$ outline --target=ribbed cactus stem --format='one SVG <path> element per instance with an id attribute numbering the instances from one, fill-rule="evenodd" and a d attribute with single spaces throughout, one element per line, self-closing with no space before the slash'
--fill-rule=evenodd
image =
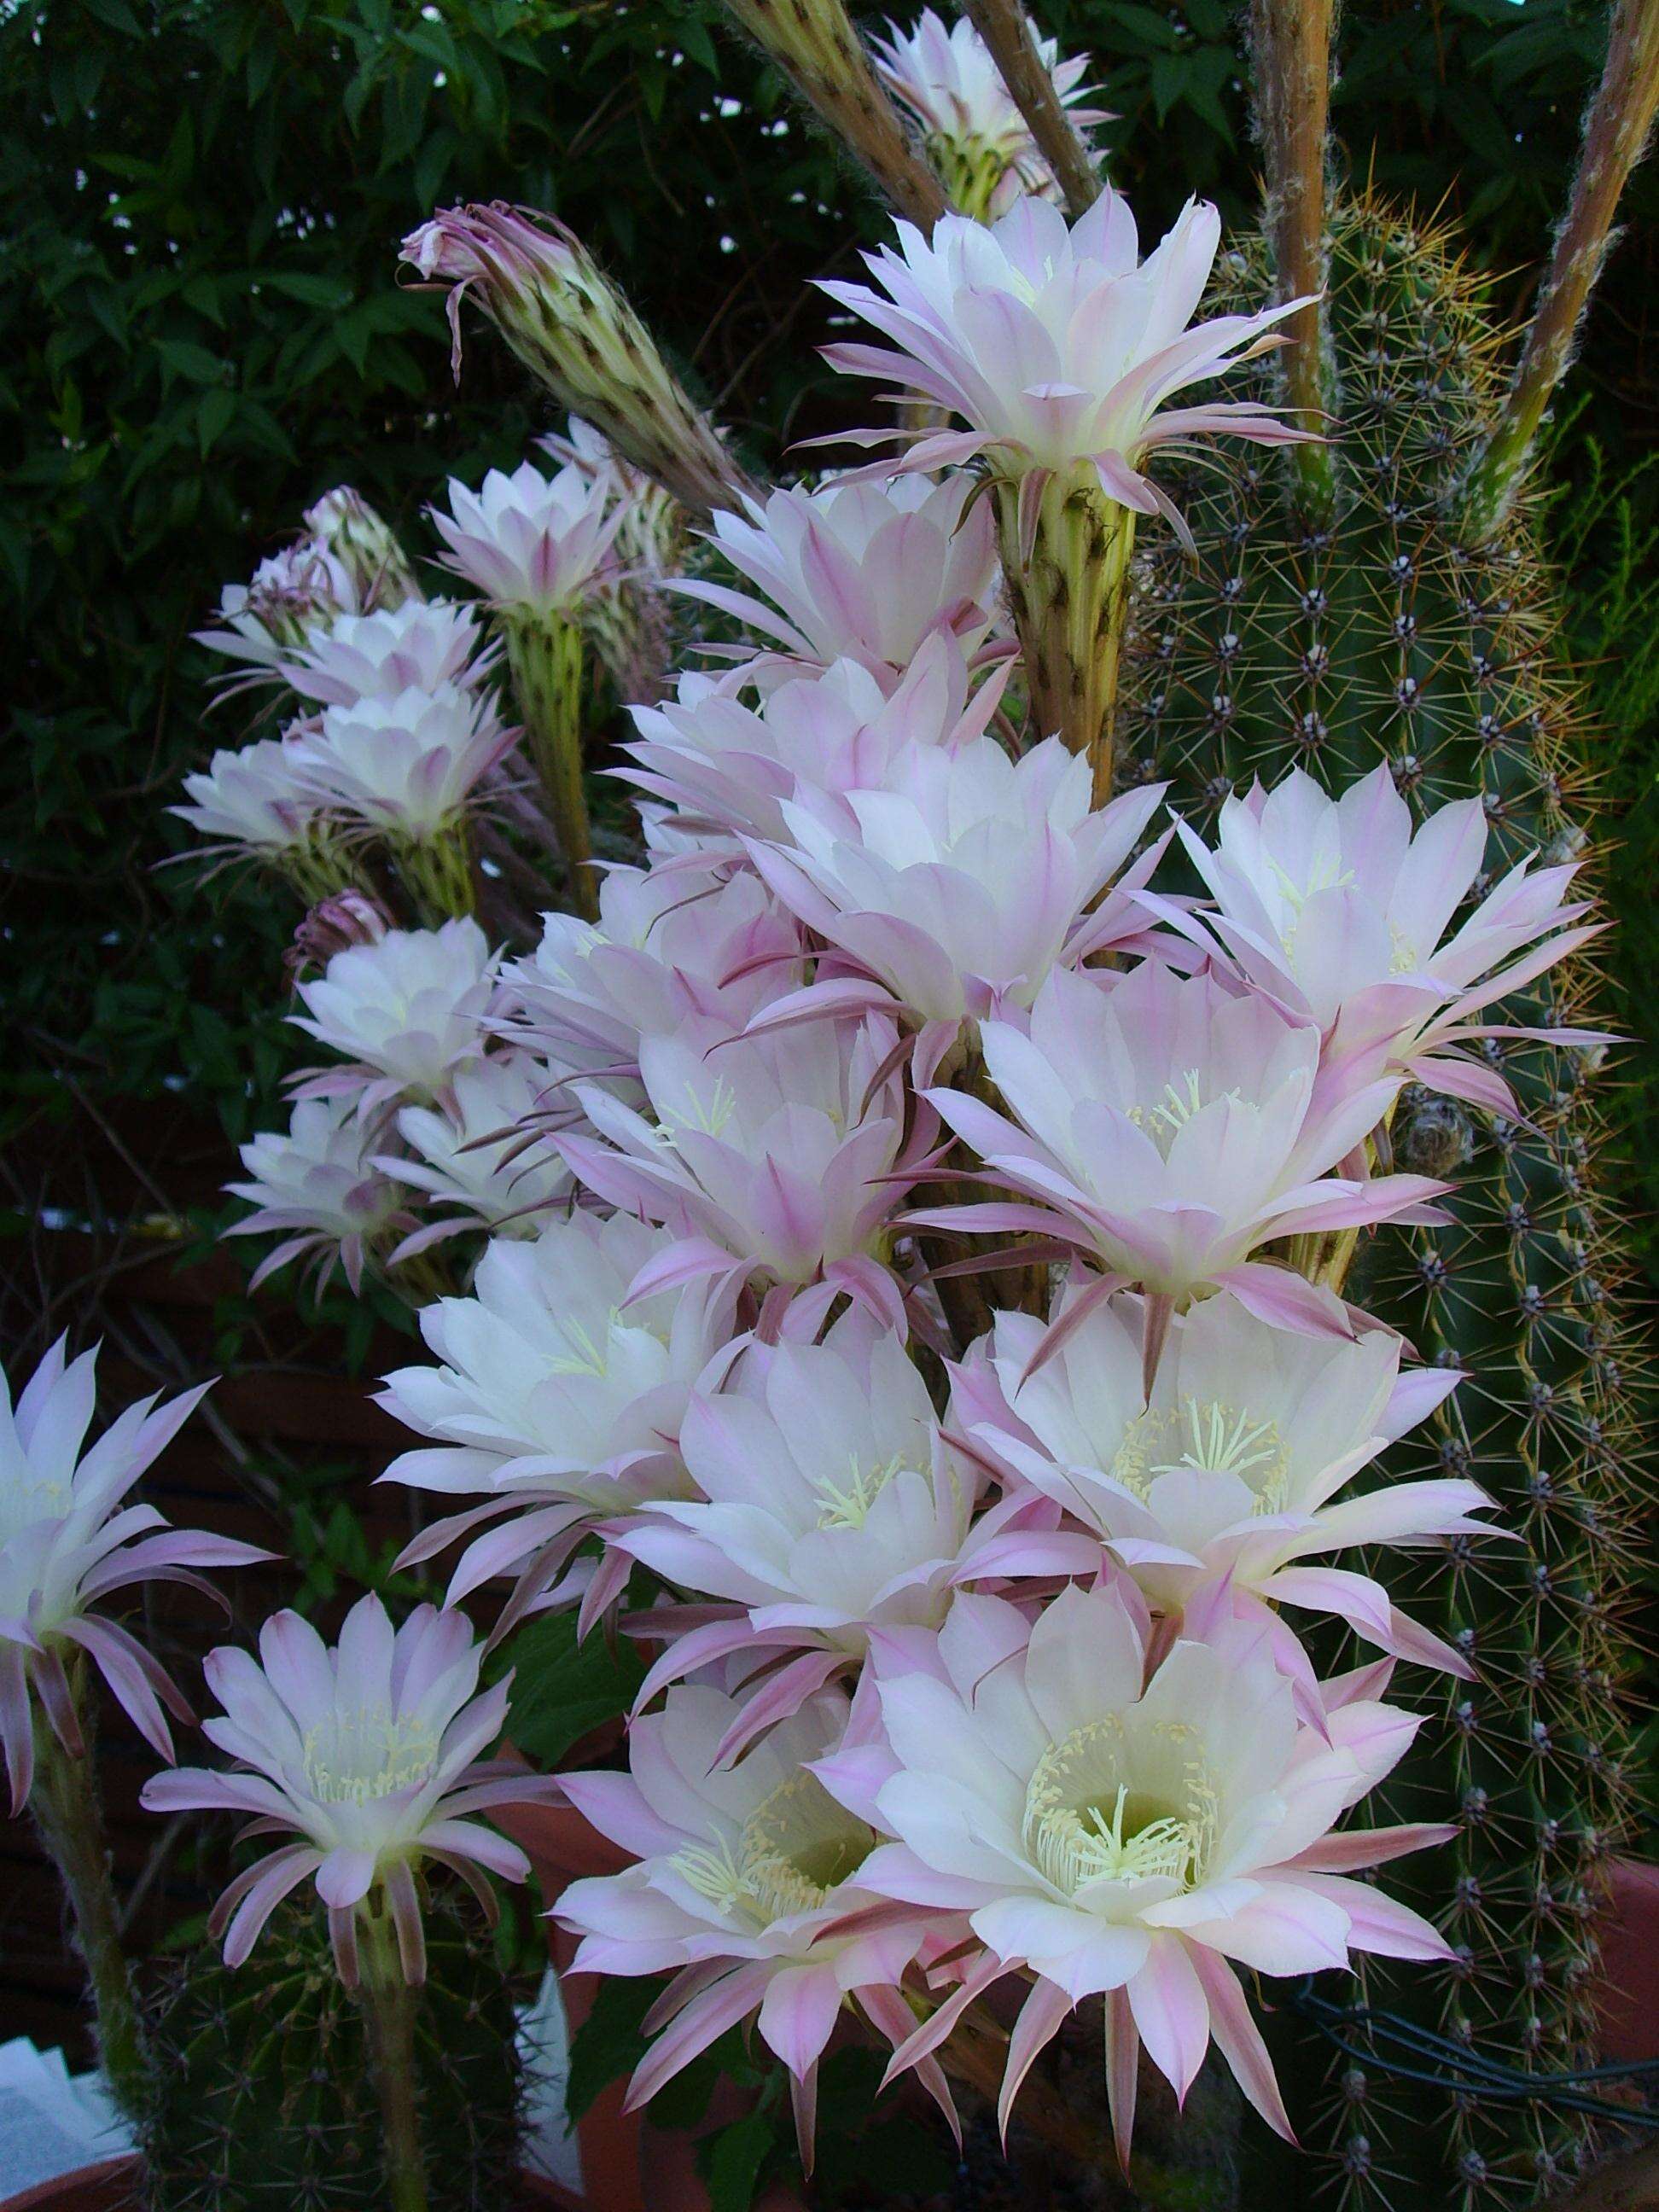
<path id="1" fill-rule="evenodd" d="M 1058 733 L 1073 753 L 1086 755 L 1092 763 L 1095 805 L 1103 805 L 1111 794 L 1114 778 L 1113 730 L 1134 538 L 1134 513 L 1106 495 L 1091 464 L 1049 475 L 1033 501 L 1031 480 L 999 480 L 995 489 L 1000 540 L 1008 594 L 1020 641 L 1035 734 L 1041 739 Z"/>
<path id="2" fill-rule="evenodd" d="M 586 920 L 598 919 L 598 902 L 591 861 L 591 836 L 582 774 L 582 718 L 583 646 L 580 628 L 563 617 L 527 610 L 513 611 L 502 621 L 512 681 L 528 744 L 567 866 L 573 905 Z"/>
<path id="3" fill-rule="evenodd" d="M 1252 0 L 1255 117 L 1266 171 L 1266 220 L 1274 264 L 1274 298 L 1310 300 L 1281 326 L 1289 343 L 1281 355 L 1285 402 L 1303 428 L 1322 428 L 1336 412 L 1335 359 L 1324 297 L 1327 283 L 1327 166 L 1334 0 Z M 1288 449 L 1298 498 L 1315 514 L 1328 514 L 1335 498 L 1335 453 L 1329 443 L 1299 443 Z"/>
<path id="4" fill-rule="evenodd" d="M 76 1668 L 68 1670 L 83 1749 L 77 1754 L 66 1749 L 49 1723 L 36 1716 L 34 1778 L 28 1804 L 44 1848 L 59 1874 L 73 1919 L 75 1940 L 82 1959 L 95 2008 L 98 2046 L 104 2073 L 121 2111 L 137 2119 L 145 2109 L 149 2070 L 129 1964 L 125 1957 L 110 1869 L 110 1856 L 95 1782 L 90 1734 L 83 1715 Z"/>
<path id="5" fill-rule="evenodd" d="M 1085 212 L 1100 193 L 1101 180 L 1079 132 L 1057 93 L 1049 68 L 1044 62 L 1031 24 L 1019 0 L 957 0 L 961 10 L 969 18 L 990 52 L 1006 86 L 1061 190 L 1068 212 L 1074 219 Z"/>
<path id="6" fill-rule="evenodd" d="M 880 82 L 841 0 L 726 0 L 731 15 L 787 77 L 833 134 L 840 139 L 900 213 L 928 232 L 948 206 L 944 187 L 908 137 L 899 112 Z"/>
<path id="7" fill-rule="evenodd" d="M 1571 356 L 1576 334 L 1609 249 L 1616 210 L 1627 180 L 1646 149 L 1659 98 L 1659 6 L 1655 0 L 1620 0 L 1613 14 L 1604 72 L 1586 117 L 1580 163 L 1523 349 L 1496 426 L 1468 476 L 1462 524 L 1468 542 L 1481 544 L 1501 525 L 1527 470 L 1547 408 Z"/>
<path id="8" fill-rule="evenodd" d="M 428 2212 L 428 2198 L 416 2091 L 415 2021 L 418 1995 L 405 1979 L 395 1927 L 378 1890 L 358 1912 L 358 1941 L 362 1978 L 358 1993 L 367 2029 L 382 2120 L 387 2207 L 390 2212 Z"/>

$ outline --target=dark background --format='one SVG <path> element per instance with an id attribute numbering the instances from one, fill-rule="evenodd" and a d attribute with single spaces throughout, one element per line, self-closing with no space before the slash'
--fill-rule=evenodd
<path id="1" fill-rule="evenodd" d="M 243 579 L 330 485 L 352 481 L 422 547 L 419 510 L 447 476 L 517 460 L 550 413 L 499 343 L 471 329 L 459 393 L 451 390 L 441 300 L 398 286 L 397 241 L 439 203 L 500 195 L 559 211 L 621 276 L 672 355 L 763 468 L 776 469 L 787 440 L 857 419 L 865 401 L 816 362 L 828 307 L 805 280 L 846 264 L 882 217 L 762 66 L 698 0 L 443 0 L 419 9 L 403 0 L 0 0 L 0 564 L 5 738 L 0 749 L 0 1346 L 15 1379 L 60 1328 L 108 1334 L 107 1401 L 223 1366 L 238 1376 L 167 1464 L 161 1503 L 177 1517 L 266 1534 L 297 1560 L 304 1602 L 382 1579 L 397 1534 L 358 1511 L 386 1446 L 353 1376 L 396 1359 L 407 1320 L 387 1301 L 292 1314 L 280 1295 L 247 1302 L 235 1250 L 209 1256 L 233 1144 L 276 1117 L 276 1090 L 299 1041 L 284 1025 L 280 957 L 294 917 L 258 885 L 155 865 L 188 841 L 162 811 L 184 771 L 240 734 L 235 708 L 209 714 L 210 659 L 188 641 L 226 579 Z M 1591 695 L 1604 799 L 1601 874 L 1621 927 L 1608 955 L 1618 1019 L 1650 1032 L 1659 701 L 1654 167 L 1639 173 L 1553 439 L 1549 533 L 1563 571 L 1570 640 Z M 1606 11 L 1583 0 L 1364 0 L 1346 9 L 1335 117 L 1349 176 L 1458 227 L 1506 311 L 1524 311 L 1567 189 L 1579 113 L 1601 64 Z M 1042 24 L 1097 58 L 1114 175 L 1152 234 L 1196 191 L 1243 223 L 1256 198 L 1237 21 L 1222 0 L 1163 6 L 1045 0 Z M 71 2017 L 44 1890 L 15 1882 L 0 1917 L 9 2031 L 59 2039 Z M 1659 1154 L 1648 1135 L 1659 1060 L 1638 1046 L 1607 1090 L 1614 1181 L 1651 1274 Z M 122 1869 L 157 1929 L 196 1889 L 131 1809 L 137 1765 L 112 1771 Z M 211 1626 L 186 1607 L 160 1629 L 198 1649 Z M 0 1829 L 0 1892 L 25 1851 Z"/>

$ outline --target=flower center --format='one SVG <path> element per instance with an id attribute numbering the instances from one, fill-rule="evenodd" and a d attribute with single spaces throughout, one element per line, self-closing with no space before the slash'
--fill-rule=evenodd
<path id="1" fill-rule="evenodd" d="M 1249 1411 L 1226 1401 L 1188 1395 L 1170 1409 L 1149 1408 L 1133 1421 L 1112 1463 L 1111 1474 L 1140 1498 L 1146 1498 L 1158 1475 L 1185 1470 L 1232 1474 L 1246 1483 L 1254 1495 L 1253 1512 L 1262 1515 L 1283 1510 L 1288 1494 L 1291 1462 L 1290 1449 L 1274 1421 L 1255 1419 Z"/>
<path id="2" fill-rule="evenodd" d="M 690 1131 L 718 1139 L 736 1111 L 738 1102 L 736 1091 L 726 1078 L 717 1076 L 708 1095 L 700 1097 L 689 1084 L 684 1088 L 682 1105 L 672 1110 L 665 1107 L 659 1115 L 661 1133 L 670 1145 L 682 1131 Z"/>
<path id="3" fill-rule="evenodd" d="M 1194 1067 L 1165 1085 L 1162 1096 L 1147 1104 L 1132 1106 L 1127 1117 L 1152 1140 L 1165 1158 L 1178 1133 L 1211 1102 L 1201 1095 L 1200 1071 Z M 1235 1088 L 1218 1096 L 1237 1100 L 1239 1095 Z"/>
<path id="4" fill-rule="evenodd" d="M 839 1486 L 826 1476 L 817 1479 L 814 1487 L 821 1502 L 817 1527 L 821 1529 L 861 1529 L 878 1498 L 906 1464 L 900 1455 L 884 1462 L 864 1466 L 854 1457 L 849 1457 L 845 1480 Z"/>
<path id="5" fill-rule="evenodd" d="M 70 1512 L 73 1502 L 70 1482 L 56 1478 L 31 1475 L 0 1488 L 0 1546 L 26 1528 L 39 1522 L 63 1519 Z"/>
<path id="6" fill-rule="evenodd" d="M 303 1741 L 304 1768 L 307 1790 L 319 1803 L 362 1805 L 404 1791 L 428 1779 L 441 1749 L 439 1734 L 417 1717 L 396 1713 L 381 1705 L 333 1712 L 308 1730 Z"/>
<path id="7" fill-rule="evenodd" d="M 717 1836 L 707 1845 L 689 1845 L 676 1854 L 672 1863 L 684 1880 L 726 1915 L 742 1915 L 760 1928 L 782 1917 L 813 1910 L 855 1873 L 874 1844 L 874 1832 L 833 1800 L 816 1777 L 801 1769 L 771 1792 L 750 1814 L 737 1839 Z"/>
<path id="8" fill-rule="evenodd" d="M 608 1373 L 610 1339 L 622 1320 L 619 1308 L 612 1307 L 608 1315 L 604 1346 L 597 1343 L 586 1326 L 572 1316 L 560 1316 L 560 1331 L 569 1350 L 551 1357 L 546 1361 L 547 1372 L 571 1376 L 586 1375 L 602 1381 Z"/>
<path id="9" fill-rule="evenodd" d="M 1092 1882 L 1167 1880 L 1187 1890 L 1199 1883 L 1217 1826 L 1217 1796 L 1207 1776 L 1197 1731 L 1184 1723 L 1161 1723 L 1146 1731 L 1147 1743 L 1130 1743 L 1121 1715 L 1111 1714 L 1085 1724 L 1042 1754 L 1028 1787 L 1022 1833 L 1034 1863 L 1054 1886 L 1069 1896 Z M 1137 1764 L 1153 1764 L 1163 1778 L 1158 1788 L 1143 1787 L 1133 1770 Z"/>

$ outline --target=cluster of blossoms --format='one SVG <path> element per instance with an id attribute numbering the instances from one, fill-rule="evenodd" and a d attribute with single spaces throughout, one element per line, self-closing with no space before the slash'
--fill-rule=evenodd
<path id="1" fill-rule="evenodd" d="M 403 1564 L 454 1557 L 445 1613 L 392 1627 L 361 1608 L 334 1658 L 290 1616 L 213 1677 L 229 1717 L 209 1730 L 246 1772 L 155 1784 L 158 1803 L 234 1802 L 300 1833 L 228 1901 L 235 1956 L 282 1891 L 314 1875 L 347 1958 L 367 1885 L 383 1879 L 408 1964 L 418 1934 L 406 1863 L 446 1854 L 499 1778 L 467 1764 L 499 1722 L 452 1608 L 501 1583 L 495 1639 L 551 1607 L 614 1620 L 651 1654 L 621 1771 L 564 1776 L 564 1796 L 635 1862 L 561 1899 L 584 1971 L 668 1974 L 636 2101 L 742 2020 L 788 2068 L 806 2148 L 821 2054 L 850 2011 L 950 2109 L 940 2052 L 996 1983 L 1019 1980 L 1002 2110 L 1073 2008 L 1103 1999 L 1110 2103 L 1127 2154 L 1140 2052 L 1184 2095 L 1212 2040 L 1268 2124 L 1290 2127 L 1238 1972 L 1302 1975 L 1374 1954 L 1443 1960 L 1440 1934 L 1361 1875 L 1451 1831 L 1340 1825 L 1404 1755 L 1418 1722 L 1384 1697 L 1395 1662 L 1469 1671 L 1343 1553 L 1480 1535 L 1489 1499 L 1467 1480 L 1389 1481 L 1375 1463 L 1457 1387 L 1342 1295 L 1356 1238 L 1375 1224 L 1439 1222 L 1448 1184 L 1389 1169 L 1389 1127 L 1407 1082 L 1513 1112 L 1482 1045 L 1493 1003 L 1583 939 L 1565 868 L 1522 866 L 1487 886 L 1478 799 L 1416 820 L 1384 763 L 1334 799 L 1302 772 L 1227 801 L 1207 841 L 1150 786 L 1111 794 L 1110 705 L 1135 517 L 1172 513 L 1151 471 L 1162 448 L 1224 434 L 1275 442 L 1305 434 L 1249 401 L 1180 399 L 1274 339 L 1288 308 L 1194 323 L 1219 238 L 1214 210 L 1194 204 L 1145 262 L 1127 207 L 1109 188 L 1068 226 L 967 39 L 930 20 L 879 50 L 883 70 L 935 134 L 954 116 L 983 204 L 872 258 L 878 285 L 825 287 L 887 342 L 829 348 L 836 367 L 896 382 L 911 407 L 902 459 L 768 493 L 744 483 L 593 263 L 557 228 L 499 206 L 439 216 L 405 247 L 421 275 L 474 301 L 557 390 L 598 416 L 624 464 L 575 427 L 551 483 L 528 462 L 437 518 L 449 562 L 493 608 L 580 907 L 499 945 L 469 914 L 400 929 L 363 897 L 327 909 L 299 1026 L 335 1057 L 301 1079 L 291 1131 L 248 1147 L 249 1231 L 283 1231 L 268 1267 L 305 1251 L 392 1267 L 416 1303 L 429 1359 L 387 1377 L 383 1401 L 418 1438 L 384 1477 L 452 1500 Z M 646 858 L 587 884 L 566 647 L 585 594 L 615 586 L 623 471 L 656 471 L 706 522 L 702 569 L 677 588 L 726 618 L 726 635 L 635 714 L 616 775 L 635 794 Z M 277 745 L 352 763 L 361 811 L 386 730 L 454 729 L 450 791 L 497 741 L 468 611 L 416 600 L 286 640 L 270 663 L 323 712 Z M 1354 1672 L 1322 1677 L 1302 1631 L 1323 1616 L 1370 1647 Z M 629 560 L 668 559 L 669 538 L 636 507 Z M 358 1784 L 408 1765 L 393 1802 Z"/>

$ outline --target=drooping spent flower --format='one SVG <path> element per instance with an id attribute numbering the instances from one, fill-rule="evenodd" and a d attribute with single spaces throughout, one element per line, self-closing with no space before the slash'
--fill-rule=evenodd
<path id="1" fill-rule="evenodd" d="M 948 25 L 929 7 L 908 27 L 890 21 L 887 36 L 871 40 L 878 75 L 922 132 L 925 149 L 946 184 L 954 209 L 981 222 L 1002 215 L 1023 192 L 1059 198 L 1055 180 L 980 33 L 966 15 Z M 1085 107 L 1087 59 L 1060 57 L 1055 40 L 1039 37 L 1036 45 L 1061 104 L 1079 130 L 1109 118 L 1105 111 Z"/>
<path id="2" fill-rule="evenodd" d="M 402 1454 L 380 1479 L 472 1503 L 424 1533 L 405 1558 L 425 1558 L 467 1536 L 447 1596 L 453 1604 L 494 1577 L 515 1576 L 519 1584 L 504 1620 L 535 1609 L 592 1529 L 623 1524 L 650 1500 L 690 1491 L 676 1437 L 696 1380 L 732 1332 L 732 1292 L 700 1282 L 631 1297 L 635 1279 L 673 1245 L 673 1235 L 621 1213 L 605 1218 L 581 1211 L 547 1225 L 532 1242 L 495 1238 L 481 1257 L 468 1297 L 441 1297 L 421 1311 L 422 1335 L 440 1365 L 404 1367 L 387 1377 L 380 1404 L 429 1443 Z"/>
<path id="3" fill-rule="evenodd" d="M 999 581 L 994 520 L 966 474 L 935 481 L 901 474 L 881 483 L 830 481 L 811 490 L 787 487 L 745 501 L 742 514 L 722 508 L 713 517 L 713 544 L 754 591 L 690 576 L 672 585 L 675 591 L 735 616 L 757 636 L 763 660 L 823 668 L 842 658 L 858 660 L 890 692 L 934 631 L 947 630 L 969 654 L 982 646 L 996 619 Z"/>
<path id="4" fill-rule="evenodd" d="M 1186 528 L 1146 468 L 1160 447 L 1223 433 L 1275 443 L 1304 436 L 1252 400 L 1170 407 L 1169 401 L 1276 342 L 1272 327 L 1305 301 L 1192 325 L 1219 245 L 1219 216 L 1208 204 L 1189 203 L 1157 251 L 1140 264 L 1134 221 L 1126 202 L 1109 186 L 1073 226 L 1046 200 L 1027 196 L 989 228 L 957 215 L 945 217 L 928 237 L 901 224 L 899 252 L 885 247 L 866 259 L 878 287 L 828 281 L 822 289 L 890 343 L 832 344 L 824 356 L 844 371 L 896 383 L 966 427 L 893 433 L 911 441 L 896 466 L 924 470 L 979 457 L 993 479 L 1005 574 L 1022 644 L 1037 735 L 1058 734 L 1095 762 L 1097 796 L 1109 795 L 1112 769 L 1109 728 L 1125 618 L 1135 514 L 1158 514 Z"/>
<path id="5" fill-rule="evenodd" d="M 194 1388 L 162 1404 L 155 1394 L 125 1408 L 91 1446 L 82 1449 L 95 1408 L 97 1346 L 69 1362 L 62 1337 L 45 1356 L 13 1405 L 6 1378 L 0 1373 L 0 1732 L 14 1818 L 23 1810 L 34 1778 L 36 1718 L 72 1759 L 82 1758 L 87 1746 L 70 1677 L 79 1654 L 91 1661 L 135 1727 L 163 1759 L 174 1756 L 166 1712 L 188 1723 L 193 1717 L 178 1689 L 143 1644 L 104 1610 L 107 1600 L 149 1581 L 181 1582 L 215 1595 L 198 1572 L 268 1560 L 270 1553 L 206 1532 L 172 1528 L 154 1505 L 124 1504 L 132 1488 L 192 1413 L 210 1386 Z"/>
<path id="6" fill-rule="evenodd" d="M 358 1119 L 355 1096 L 300 1099 L 294 1106 L 287 1132 L 263 1131 L 240 1149 L 246 1179 L 227 1184 L 228 1193 L 248 1201 L 257 1211 L 222 1231 L 225 1236 L 277 1235 L 283 1240 L 259 1263 L 249 1282 L 252 1290 L 289 1261 L 301 1259 L 318 1264 L 319 1291 L 339 1264 L 354 1293 L 360 1291 L 365 1267 L 375 1247 L 418 1227 L 398 1188 L 373 1157 L 376 1142 L 373 1127 Z"/>
<path id="7" fill-rule="evenodd" d="M 1359 1637 L 1395 1655 L 1467 1675 L 1467 1662 L 1395 1607 L 1380 1581 L 1324 1562 L 1352 1546 L 1402 1543 L 1482 1531 L 1474 1516 L 1493 1503 L 1474 1482 L 1451 1478 L 1389 1482 L 1354 1497 L 1339 1495 L 1389 1444 L 1430 1415 L 1462 1379 L 1454 1369 L 1401 1370 L 1401 1340 L 1380 1328 L 1350 1342 L 1299 1335 L 1263 1323 L 1224 1291 L 1174 1319 L 1149 1401 L 1143 1389 L 1141 1302 L 1125 1293 L 1096 1307 L 1051 1357 L 1038 1363 L 1045 1324 L 1029 1314 L 1000 1312 L 988 1349 L 1002 1401 L 971 1433 L 986 1451 L 1099 1538 L 1161 1612 L 1176 1618 L 1219 1592 L 1223 1610 L 1278 1624 L 1267 1605 L 1340 1615 Z M 1279 1664 L 1313 1694 L 1312 1668 L 1288 1633 L 1273 1640 Z"/>
<path id="8" fill-rule="evenodd" d="M 314 629 L 329 625 L 341 613 L 362 611 L 356 586 L 344 565 L 313 540 L 304 538 L 260 562 L 248 585 L 228 584 L 222 587 L 216 613 L 221 627 L 192 633 L 195 641 L 259 671 L 275 672 L 281 662 L 305 645 Z"/>
<path id="9" fill-rule="evenodd" d="M 459 377 L 461 300 L 469 295 L 496 326 L 516 355 L 570 411 L 594 425 L 630 462 L 661 483 L 693 516 L 705 516 L 743 491 L 745 481 L 711 425 L 681 387 L 633 308 L 572 233 L 552 217 L 498 201 L 443 210 L 404 240 L 402 258 L 424 280 L 448 286 L 453 368 Z"/>
<path id="10" fill-rule="evenodd" d="M 396 1630 L 379 1597 L 371 1593 L 352 1607 L 332 1648 L 295 1612 L 275 1613 L 260 1630 L 258 1661 L 238 1647 L 219 1647 L 204 1663 L 208 1683 L 224 1711 L 203 1723 L 204 1735 L 235 1763 L 228 1770 L 178 1769 L 149 1780 L 141 1800 L 154 1813 L 222 1808 L 252 1816 L 264 1832 L 293 1836 L 236 1877 L 218 1899 L 209 1923 L 232 1967 L 246 1960 L 272 1910 L 308 1877 L 325 1905 L 335 1960 L 348 1987 L 358 1984 L 359 1915 L 381 1910 L 393 1921 L 404 1979 L 412 1985 L 425 1979 L 425 1949 L 416 1873 L 428 1861 L 459 1875 L 495 1917 L 486 1874 L 522 1881 L 530 1866 L 520 1848 L 472 1817 L 502 1805 L 549 1798 L 556 1785 L 507 1762 L 478 1757 L 502 1732 L 512 1674 L 477 1695 L 482 1650 L 465 1615 L 422 1604 Z"/>
<path id="11" fill-rule="evenodd" d="M 349 1096 L 365 1116 L 394 1096 L 422 1103 L 442 1096 L 459 1070 L 483 1056 L 499 959 L 476 922 L 465 918 L 450 921 L 436 930 L 390 931 L 375 942 L 349 946 L 330 959 L 322 977 L 300 982 L 297 992 L 307 1012 L 289 1018 L 296 1026 L 355 1065 L 307 1077 L 300 1086 L 301 1097 Z"/>
<path id="12" fill-rule="evenodd" d="M 1270 2060 L 1234 1970 L 1293 1976 L 1349 1966 L 1355 1953 L 1437 1962 L 1450 1948 L 1420 1917 L 1352 1875 L 1454 1832 L 1430 1826 L 1332 1833 L 1335 1822 L 1397 1764 L 1419 1721 L 1375 1699 L 1379 1668 L 1326 1686 L 1322 1728 L 1302 1723 L 1261 1632 L 1229 1623 L 1211 1644 L 1179 1641 L 1142 1687 L 1145 1655 L 1133 1618 L 1115 1589 L 1071 1586 L 1032 1620 L 1000 1599 L 965 1596 L 952 1608 L 924 1671 L 895 1671 L 879 1683 L 883 1720 L 896 1766 L 874 1800 L 881 1826 L 897 1839 L 865 1861 L 860 1883 L 896 1899 L 965 1911 L 984 1958 L 897 2055 L 898 2065 L 933 2052 L 979 1991 L 1017 1967 L 1036 1977 L 1012 2036 L 1000 2112 L 1004 2124 L 1029 2066 L 1079 2002 L 1105 1993 L 1108 2086 L 1120 2151 L 1127 2164 L 1139 2046 L 1182 2100 L 1212 2039 L 1254 2107 L 1281 2135 L 1291 2135 Z M 819 1770 L 835 1791 L 834 1759 Z"/>

